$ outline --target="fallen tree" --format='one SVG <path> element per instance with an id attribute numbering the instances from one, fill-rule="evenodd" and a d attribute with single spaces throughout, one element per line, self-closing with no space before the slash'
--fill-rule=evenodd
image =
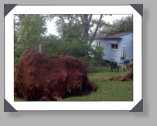
<path id="1" fill-rule="evenodd" d="M 90 82 L 87 76 L 86 70 L 82 62 L 78 59 L 74 57 L 68 56 L 54 56 L 48 57 L 42 53 L 39 53 L 33 50 L 27 50 L 21 57 L 19 62 L 16 67 L 15 71 L 14 82 L 14 91 L 16 96 L 23 99 L 31 101 L 44 100 L 60 100 L 63 98 L 71 96 L 77 96 L 89 94 L 91 91 L 95 91 L 98 89 L 97 88 L 94 84 Z"/>

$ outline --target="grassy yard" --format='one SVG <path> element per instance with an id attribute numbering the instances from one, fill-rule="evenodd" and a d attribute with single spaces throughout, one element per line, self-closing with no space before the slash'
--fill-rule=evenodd
<path id="1" fill-rule="evenodd" d="M 96 92 L 91 92 L 89 95 L 76 97 L 71 97 L 63 99 L 63 101 L 132 101 L 133 99 L 133 83 L 131 81 L 121 82 L 119 80 L 115 81 L 104 81 L 104 80 L 109 78 L 113 76 L 123 76 L 128 73 L 126 72 L 99 72 L 95 73 L 89 73 L 88 76 L 91 81 L 93 81 L 98 88 Z"/>
<path id="2" fill-rule="evenodd" d="M 14 97 L 14 101 L 26 101 L 23 99 L 19 98 L 15 96 Z"/>

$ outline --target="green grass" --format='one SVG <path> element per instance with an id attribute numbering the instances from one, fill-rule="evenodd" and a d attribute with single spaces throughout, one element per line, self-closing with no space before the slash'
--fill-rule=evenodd
<path id="1" fill-rule="evenodd" d="M 14 101 L 26 101 L 23 99 L 19 98 L 15 96 L 14 97 Z"/>
<path id="2" fill-rule="evenodd" d="M 103 67 L 99 66 L 99 67 L 92 66 L 88 66 L 87 69 L 88 73 L 92 73 L 101 72 L 110 72 L 110 68 L 108 67 Z"/>
<path id="3" fill-rule="evenodd" d="M 98 72 L 94 73 L 89 73 L 88 76 L 91 81 L 94 82 L 94 83 L 98 88 L 96 92 L 92 92 L 88 95 L 83 96 L 69 97 L 61 100 L 64 101 L 132 101 L 133 99 L 133 82 L 131 81 L 120 82 L 119 80 L 109 81 L 104 81 L 104 80 L 109 78 L 113 76 L 123 76 L 127 74 L 127 72 Z M 25 100 L 15 97 L 15 101 L 23 101 Z"/>
<path id="4" fill-rule="evenodd" d="M 114 76 L 123 76 L 127 74 L 127 72 L 97 72 L 95 73 L 89 73 L 88 76 L 90 80 L 92 80 L 98 78 L 102 78 L 106 79 L 111 77 Z"/>
<path id="5" fill-rule="evenodd" d="M 88 95 L 84 96 L 71 97 L 63 99 L 63 101 L 132 101 L 133 99 L 133 83 L 131 81 L 121 82 L 119 80 L 115 81 L 104 81 L 103 79 L 109 78 L 113 76 L 123 76 L 127 74 L 126 72 L 100 72 L 98 73 L 89 73 L 88 76 L 90 80 L 96 80 L 94 79 L 98 80 L 94 82 L 95 84 L 98 88 L 96 92 L 92 92 Z M 97 79 L 98 78 L 100 79 Z"/>

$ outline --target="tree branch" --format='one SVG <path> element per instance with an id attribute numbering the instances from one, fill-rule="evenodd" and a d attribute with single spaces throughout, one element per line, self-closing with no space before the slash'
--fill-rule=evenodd
<path id="1" fill-rule="evenodd" d="M 70 18 L 74 19 L 75 21 L 80 22 L 82 23 L 83 22 L 71 16 Z"/>
<path id="2" fill-rule="evenodd" d="M 92 14 L 91 13 L 88 19 L 88 23 L 89 25 L 92 18 Z"/>
<path id="3" fill-rule="evenodd" d="M 91 38 L 90 42 L 90 46 L 91 45 L 95 37 L 97 32 L 102 19 L 103 15 L 104 14 L 101 14 L 98 22 L 94 33 Z"/>

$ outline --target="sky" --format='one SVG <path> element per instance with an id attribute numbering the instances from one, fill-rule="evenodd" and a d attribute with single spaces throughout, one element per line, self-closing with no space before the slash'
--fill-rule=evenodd
<path id="1" fill-rule="evenodd" d="M 58 36 L 59 35 L 56 30 L 55 20 L 56 22 L 57 18 L 55 18 L 51 21 L 47 21 L 46 24 L 47 28 L 47 32 L 46 35 L 48 35 L 52 34 Z M 128 16 L 131 16 L 129 15 L 114 15 L 110 16 L 108 15 L 104 15 L 102 19 L 103 20 L 110 23 L 110 24 L 114 24 L 113 23 L 114 20 L 118 20 L 124 17 L 124 18 Z M 93 17 L 91 18 L 98 19 L 99 19 L 99 15 L 93 15 Z"/>

